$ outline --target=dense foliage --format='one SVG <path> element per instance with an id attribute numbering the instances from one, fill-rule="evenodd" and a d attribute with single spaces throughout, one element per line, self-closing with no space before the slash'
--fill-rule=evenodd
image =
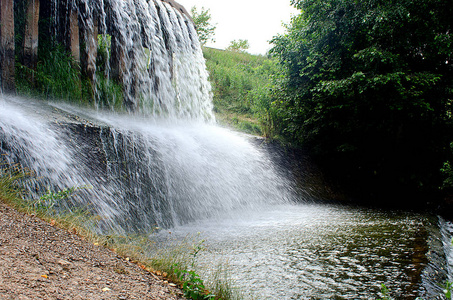
<path id="1" fill-rule="evenodd" d="M 270 109 L 272 100 L 270 93 L 271 78 L 279 69 L 276 61 L 264 56 L 256 55 L 252 55 L 247 53 L 221 50 L 209 48 L 204 48 L 203 51 L 206 62 L 207 68 L 210 74 L 209 79 L 213 88 L 213 99 L 214 109 L 217 115 L 217 119 L 232 125 L 237 128 L 251 133 L 267 135 L 271 135 L 271 111 Z"/>
<path id="2" fill-rule="evenodd" d="M 285 68 L 285 74 L 274 89 L 275 130 L 289 141 L 309 148 L 330 171 L 336 170 L 335 176 L 343 179 L 343 183 L 360 186 L 362 190 L 370 190 L 377 196 L 385 197 L 391 193 L 399 191 L 405 194 L 409 191 L 430 192 L 441 184 L 440 169 L 449 152 L 448 145 L 453 138 L 451 123 L 451 105 L 453 98 L 452 16 L 453 7 L 448 0 L 364 0 L 292 0 L 293 4 L 302 12 L 294 17 L 285 35 L 275 37 L 272 52 Z"/>

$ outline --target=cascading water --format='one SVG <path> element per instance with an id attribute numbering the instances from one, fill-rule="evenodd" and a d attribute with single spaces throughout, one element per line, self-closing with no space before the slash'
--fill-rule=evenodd
<path id="1" fill-rule="evenodd" d="M 84 43 L 89 49 L 101 42 L 108 49 L 102 65 L 103 80 L 113 78 L 122 82 L 125 105 L 132 113 L 125 115 L 91 110 L 11 96 L 0 95 L 0 163 L 19 164 L 34 171 L 35 175 L 25 182 L 32 198 L 36 199 L 48 189 L 55 191 L 79 186 L 74 196 L 57 203 L 56 208 L 62 211 L 85 207 L 101 218 L 97 230 L 105 232 L 149 233 L 157 227 L 171 228 L 171 237 L 180 238 L 202 230 L 209 243 L 209 251 L 200 256 L 201 264 L 211 265 L 226 258 L 230 260 L 232 276 L 261 298 L 286 299 L 366 299 L 378 294 L 382 282 L 402 298 L 413 299 L 418 295 L 434 300 L 441 290 L 437 284 L 447 278 L 452 260 L 450 254 L 451 224 L 441 219 L 439 227 L 434 216 L 399 212 L 386 212 L 335 206 L 309 205 L 304 202 L 311 192 L 296 195 L 292 183 L 272 160 L 270 154 L 240 135 L 214 125 L 207 72 L 195 29 L 189 18 L 168 4 L 157 0 L 81 0 L 68 2 L 67 10 L 77 10 L 85 28 L 92 28 L 84 37 Z M 95 55 L 86 60 L 92 67 L 94 94 L 100 102 L 97 88 L 101 83 Z M 55 34 L 61 26 L 58 12 L 63 8 L 54 0 L 51 6 Z M 168 234 L 164 229 L 151 237 L 167 241 Z"/>
<path id="2" fill-rule="evenodd" d="M 150 120 L 164 119 L 169 123 L 175 124 L 183 120 L 190 123 L 209 123 L 214 121 L 208 77 L 201 49 L 194 26 L 189 18 L 165 2 L 144 0 L 116 0 L 100 1 L 84 0 L 79 2 L 68 1 L 65 10 L 67 14 L 66 19 L 58 15 L 63 9 L 58 1 L 52 1 L 50 7 L 53 24 L 50 29 L 57 37 L 59 28 L 67 28 L 69 12 L 76 11 L 80 20 L 87 57 L 85 61 L 92 76 L 95 97 L 98 88 L 96 51 L 91 50 L 101 43 L 107 43 L 107 55 L 101 62 L 105 78 L 114 77 L 122 83 L 125 107 L 135 113 L 121 123 L 111 121 L 103 125 L 96 124 L 96 116 L 91 117 L 95 124 L 89 133 L 73 124 L 58 126 L 43 119 L 18 117 L 19 123 L 10 126 L 6 117 L 2 120 L 2 143 L 8 163 L 19 162 L 37 173 L 40 183 L 29 183 L 30 189 L 36 197 L 48 187 L 59 189 L 75 186 L 88 186 L 93 188 L 82 190 L 72 203 L 63 204 L 65 209 L 73 206 L 88 205 L 103 216 L 103 227 L 112 230 L 151 230 L 152 226 L 168 227 L 199 217 L 216 213 L 212 206 L 222 207 L 219 211 L 237 208 L 254 202 L 246 200 L 253 183 L 228 195 L 221 183 L 229 182 L 238 185 L 228 172 L 217 167 L 212 155 L 229 162 L 221 162 L 226 166 L 235 166 L 234 157 L 224 149 L 222 156 L 211 153 L 216 147 L 201 149 L 206 152 L 202 158 L 199 153 L 186 151 L 185 146 L 202 148 L 201 140 L 214 137 L 212 132 L 203 137 L 205 127 L 201 126 L 185 133 L 185 138 L 192 138 L 193 145 L 182 137 L 178 127 L 170 128 L 143 122 L 132 129 L 128 128 L 140 114 Z M 240 165 L 249 165 L 253 171 L 269 175 L 270 164 L 263 166 L 257 164 L 259 153 L 254 153 Z M 21 108 L 13 108 L 12 103 L 22 100 L 12 97 L 12 101 L 3 103 L 3 113 L 22 114 Z M 243 179 L 247 172 L 238 168 L 237 177 Z M 233 147 L 234 138 L 222 146 Z M 254 188 L 257 194 L 270 192 Z M 244 151 L 253 151 L 250 147 L 242 146 Z M 34 151 L 25 155 L 27 147 Z M 273 183 L 264 187 L 272 190 Z M 35 132 L 29 132 L 26 128 L 34 128 Z M 77 138 L 67 138 L 67 133 Z M 217 134 L 223 134 L 217 128 Z M 33 140 L 41 141 L 33 144 Z"/>
<path id="3" fill-rule="evenodd" d="M 75 186 L 80 187 L 86 186 L 90 187 L 79 191 L 73 202 L 62 204 L 63 208 L 88 206 L 102 217 L 105 229 L 124 231 L 150 231 L 155 227 L 170 227 L 197 219 L 213 216 L 221 217 L 238 210 L 262 208 L 266 205 L 291 201 L 287 183 L 275 173 L 274 168 L 267 156 L 238 135 L 222 128 L 204 124 L 170 124 L 164 121 L 154 122 L 136 117 L 110 115 L 78 110 L 67 106 L 57 106 L 66 114 L 84 115 L 92 124 L 77 124 L 60 117 L 51 125 L 51 109 L 22 99 L 5 97 L 1 103 L 0 123 L 3 157 L 11 164 L 18 162 L 36 172 L 37 181 L 31 181 L 35 197 L 44 192 L 43 188 L 35 190 L 36 185 L 62 189 Z M 33 117 L 29 111 L 38 112 L 45 117 Z"/>
<path id="4" fill-rule="evenodd" d="M 204 64 L 204 60 L 194 24 L 186 14 L 181 12 L 168 3 L 157 0 L 83 0 L 79 1 L 67 0 L 52 0 L 48 6 L 51 24 L 48 31 L 52 38 L 51 42 L 67 44 L 72 31 L 79 31 L 78 27 L 74 27 L 74 12 L 77 16 L 82 40 L 80 52 L 83 76 L 91 81 L 93 96 L 97 106 L 109 106 L 114 109 L 119 101 L 126 110 L 151 116 L 163 116 L 180 119 L 202 119 L 206 121 L 214 121 L 210 97 L 211 90 L 207 80 L 208 75 Z M 107 98 L 101 90 L 111 88 L 115 83 L 122 87 L 122 99 Z"/>
<path id="5" fill-rule="evenodd" d="M 110 40 L 104 68 L 106 78 L 114 77 L 122 83 L 125 106 L 130 110 L 138 111 L 146 115 L 159 116 L 181 119 L 202 119 L 208 121 L 213 121 L 212 106 L 210 99 L 210 86 L 207 80 L 208 75 L 204 64 L 204 60 L 194 25 L 188 17 L 176 10 L 167 3 L 159 1 L 136 0 L 132 1 L 116 0 L 104 1 L 93 3 L 89 0 L 85 0 L 82 15 L 86 15 L 85 27 L 90 28 L 94 27 L 94 15 L 100 15 L 99 38 L 88 34 L 85 38 L 85 44 L 98 44 L 97 38 L 104 42 Z M 88 61 L 97 59 L 92 57 Z M 97 65 L 92 62 L 93 68 Z"/>

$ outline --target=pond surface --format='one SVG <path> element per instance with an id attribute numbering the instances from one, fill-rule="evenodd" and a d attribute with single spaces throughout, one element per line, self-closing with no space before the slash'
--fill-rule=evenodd
<path id="1" fill-rule="evenodd" d="M 298 204 L 277 206 L 257 212 L 238 212 L 235 216 L 223 220 L 215 219 L 201 221 L 172 229 L 171 234 L 160 232 L 159 239 L 167 235 L 177 239 L 182 239 L 188 235 L 200 233 L 200 239 L 205 239 L 206 250 L 197 256 L 199 265 L 205 268 L 207 278 L 219 263 L 227 266 L 229 274 L 238 287 L 252 298 L 259 299 L 379 299 L 382 283 L 391 290 L 391 295 L 397 299 L 414 299 L 418 296 L 422 296 L 426 299 L 434 299 L 442 291 L 438 284 L 443 282 L 447 277 L 444 239 L 439 228 L 439 218 L 434 216 L 393 211 L 388 212 L 384 211 L 327 205 Z"/>

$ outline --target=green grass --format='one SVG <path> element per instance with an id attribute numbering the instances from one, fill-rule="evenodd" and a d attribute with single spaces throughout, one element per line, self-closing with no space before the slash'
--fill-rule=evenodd
<path id="1" fill-rule="evenodd" d="M 36 96 L 44 98 L 68 100 L 78 102 L 83 102 L 89 99 L 89 90 L 86 84 L 82 84 L 80 68 L 69 53 L 61 46 L 58 45 L 53 49 L 46 52 L 40 57 L 36 70 L 31 69 L 17 62 L 16 65 L 16 74 L 17 90 L 19 94 L 30 96 Z"/>
<path id="2" fill-rule="evenodd" d="M 77 233 L 87 238 L 90 241 L 97 242 L 104 238 L 96 235 L 90 226 L 94 224 L 98 221 L 98 217 L 91 214 L 88 210 L 80 209 L 74 209 L 70 211 L 59 212 L 55 208 L 55 202 L 67 197 L 76 192 L 78 188 L 70 188 L 56 192 L 49 191 L 38 199 L 28 199 L 26 191 L 24 187 L 24 182 L 31 179 L 36 175 L 31 171 L 22 169 L 18 165 L 11 167 L 7 167 L 4 165 L 0 165 L 0 201 L 21 212 L 32 215 L 72 232 Z"/>
<path id="3" fill-rule="evenodd" d="M 51 48 L 41 52 L 36 69 L 31 69 L 16 60 L 16 87 L 19 95 L 34 97 L 45 99 L 62 100 L 81 105 L 99 108 L 110 108 L 119 111 L 124 110 L 123 103 L 123 91 L 121 86 L 112 79 L 107 79 L 99 65 L 97 68 L 96 78 L 94 86 L 89 79 L 84 77 L 80 69 L 80 65 L 64 47 L 60 45 L 56 45 Z"/>
<path id="4" fill-rule="evenodd" d="M 21 170 L 18 166 L 14 166 L 9 168 L 0 168 L 0 200 L 3 202 L 16 208 L 20 208 L 19 205 L 24 201 L 20 200 L 23 198 L 24 191 L 21 184 L 18 182 L 30 173 L 23 170 Z"/>
<path id="5" fill-rule="evenodd" d="M 246 53 L 221 50 L 209 48 L 204 48 L 203 53 L 206 60 L 206 65 L 210 75 L 209 79 L 213 88 L 213 98 L 214 110 L 220 123 L 228 125 L 234 128 L 248 133 L 268 136 L 270 125 L 268 119 L 268 114 L 271 104 L 271 99 L 270 94 L 272 83 L 272 77 L 278 73 L 278 65 L 275 61 L 265 56 L 259 55 L 253 55 Z"/>

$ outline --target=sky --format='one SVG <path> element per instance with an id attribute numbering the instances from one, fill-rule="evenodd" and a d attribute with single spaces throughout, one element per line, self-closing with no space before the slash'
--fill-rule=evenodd
<path id="1" fill-rule="evenodd" d="M 206 9 L 210 9 L 211 17 L 211 23 L 217 26 L 215 33 L 215 43 L 207 43 L 206 46 L 215 48 L 224 49 L 229 45 L 232 40 L 244 39 L 249 41 L 250 47 L 248 52 L 252 54 L 265 54 L 271 47 L 268 42 L 273 36 L 286 31 L 282 25 L 289 23 L 292 15 L 296 15 L 297 11 L 294 7 L 290 6 L 290 0 L 188 0 L 175 0 L 189 11 L 195 5 L 199 12 L 203 6 Z"/>

